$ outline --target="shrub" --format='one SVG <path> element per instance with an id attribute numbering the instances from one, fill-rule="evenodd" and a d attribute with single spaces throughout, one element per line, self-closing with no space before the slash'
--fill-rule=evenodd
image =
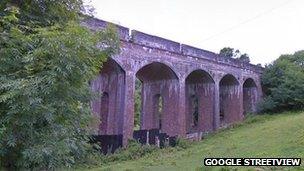
<path id="1" fill-rule="evenodd" d="M 257 105 L 258 113 L 264 112 L 268 112 L 275 111 L 275 110 L 277 107 L 277 102 L 274 101 L 272 97 L 268 96 L 265 97 L 265 98 L 260 101 Z"/>
<path id="2" fill-rule="evenodd" d="M 176 147 L 178 148 L 185 149 L 190 147 L 191 146 L 191 142 L 188 142 L 190 141 L 185 139 L 179 138 L 177 140 Z"/>
<path id="3" fill-rule="evenodd" d="M 136 141 L 134 140 L 130 140 L 127 147 L 119 149 L 113 154 L 111 154 L 105 157 L 104 160 L 105 163 L 112 162 L 117 162 L 121 161 L 132 160 L 140 158 L 148 154 L 150 154 L 158 149 L 156 146 L 152 145 L 142 145 Z"/>
<path id="4" fill-rule="evenodd" d="M 161 149 L 157 147 L 154 145 L 143 145 L 134 140 L 130 140 L 127 147 L 119 148 L 121 149 L 116 150 L 114 154 L 110 154 L 97 156 L 91 161 L 95 162 L 95 160 L 99 160 L 99 165 L 106 164 L 114 162 L 120 162 L 125 161 L 138 159 L 148 155 L 159 155 L 159 153 L 169 153 L 173 151 L 176 151 L 185 149 L 190 147 L 192 143 L 186 140 L 182 139 L 178 139 L 177 143 L 175 147 L 169 147 Z"/>
<path id="5" fill-rule="evenodd" d="M 283 110 L 298 109 L 303 109 L 304 105 L 304 88 L 303 90 L 304 84 L 304 51 L 299 51 L 291 55 L 282 55 L 275 61 L 271 64 L 267 65 L 262 76 L 262 82 L 264 90 L 266 97 L 259 106 L 260 112 L 275 112 Z"/>

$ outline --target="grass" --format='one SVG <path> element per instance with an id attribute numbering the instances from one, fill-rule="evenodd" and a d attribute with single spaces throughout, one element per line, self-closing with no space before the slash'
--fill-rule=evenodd
<path id="1" fill-rule="evenodd" d="M 304 112 L 285 112 L 285 113 L 274 115 L 269 115 L 249 116 L 244 122 L 233 127 L 218 132 L 208 136 L 200 142 L 192 143 L 189 148 L 182 150 L 177 150 L 173 148 L 163 149 L 156 150 L 156 151 L 137 160 L 121 162 L 114 162 L 100 167 L 88 169 L 89 168 L 79 170 L 103 171 L 120 170 L 124 171 L 139 170 L 162 170 L 166 171 L 171 170 L 180 170 L 184 171 L 197 170 L 266 170 L 304 170 L 303 164 L 300 168 L 280 167 L 262 167 L 258 168 L 254 167 L 247 168 L 243 167 L 217 168 L 219 167 L 204 167 L 202 163 L 204 157 L 298 157 L 302 158 L 302 164 L 304 157 Z"/>

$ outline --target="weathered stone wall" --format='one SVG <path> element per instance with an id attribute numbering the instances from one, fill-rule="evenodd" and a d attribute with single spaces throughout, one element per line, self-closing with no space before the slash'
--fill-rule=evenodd
<path id="1" fill-rule="evenodd" d="M 257 108 L 258 96 L 258 89 L 256 85 L 256 84 L 253 79 L 249 78 L 244 82 L 243 87 L 243 101 L 244 113 L 256 112 Z"/>
<path id="2" fill-rule="evenodd" d="M 101 98 L 97 100 L 92 102 L 92 107 L 93 111 L 97 114 L 97 118 L 98 118 L 103 122 L 98 125 L 98 134 L 107 135 L 111 135 L 122 134 L 123 126 L 122 128 L 123 122 L 123 107 L 124 103 L 123 99 L 125 98 L 125 73 L 121 67 L 117 65 L 115 61 L 111 60 L 105 63 L 103 67 L 99 76 L 95 80 L 91 82 L 92 88 L 94 91 L 101 94 Z"/>
<path id="3" fill-rule="evenodd" d="M 233 122 L 242 120 L 243 113 L 242 112 L 242 106 L 241 108 L 242 103 L 242 99 L 241 92 L 242 90 L 240 85 L 236 78 L 232 75 L 228 74 L 223 77 L 220 82 L 220 121 L 222 126 L 224 126 Z"/>
<path id="4" fill-rule="evenodd" d="M 186 77 L 186 112 L 187 118 L 186 116 L 187 133 L 198 132 L 208 132 L 212 131 L 213 127 L 214 100 L 215 90 L 215 85 L 214 81 L 210 75 L 202 70 L 196 70 Z M 193 113 L 198 111 L 198 116 L 197 121 L 198 123 L 196 127 L 194 124 L 194 118 Z M 197 104 L 197 109 L 194 108 Z"/>
<path id="5" fill-rule="evenodd" d="M 128 28 L 117 25 L 119 36 L 121 40 L 121 52 L 110 59 L 101 72 L 100 76 L 96 80 L 92 81 L 92 88 L 100 92 L 107 92 L 108 99 L 105 97 L 92 103 L 92 108 L 98 117 L 102 119 L 99 129 L 99 134 L 123 134 L 125 145 L 129 138 L 132 138 L 134 123 L 134 103 L 135 81 L 136 77 L 141 80 L 143 84 L 142 93 L 142 104 L 141 129 L 159 128 L 159 123 L 161 120 L 161 131 L 171 135 L 177 135 L 185 138 L 187 133 L 200 132 L 209 132 L 217 129 L 221 126 L 225 126 L 240 121 L 244 118 L 244 112 L 255 111 L 257 102 L 261 99 L 262 93 L 260 78 L 262 71 L 261 67 L 246 63 L 233 59 L 222 58 L 218 54 L 155 36 L 150 35 L 134 30 L 130 31 Z M 107 22 L 92 18 L 83 23 L 92 30 L 105 29 Z M 194 95 L 198 97 L 198 123 L 196 127 L 193 127 L 193 105 L 190 98 Z M 156 114 L 157 107 L 155 98 L 161 96 L 163 100 L 163 107 L 160 121 Z M 247 83 L 249 79 L 251 83 Z"/>

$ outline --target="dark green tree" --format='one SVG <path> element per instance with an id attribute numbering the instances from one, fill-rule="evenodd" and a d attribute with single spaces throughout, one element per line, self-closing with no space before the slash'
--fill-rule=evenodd
<path id="1" fill-rule="evenodd" d="M 304 84 L 304 51 L 299 51 L 291 55 L 282 55 L 270 65 L 267 65 L 262 76 L 262 82 L 264 90 L 266 97 L 260 105 L 260 109 L 263 111 L 274 111 L 274 112 L 282 110 L 295 109 L 303 109 L 304 105 L 304 88 L 303 90 Z"/>
<path id="2" fill-rule="evenodd" d="M 227 58 L 233 58 L 235 55 L 234 49 L 229 47 L 223 47 L 225 48 L 221 49 L 219 55 L 220 53 L 220 56 Z"/>
<path id="3" fill-rule="evenodd" d="M 25 26 L 29 27 L 46 26 L 50 26 L 56 24 L 65 24 L 73 20 L 79 20 L 80 14 L 84 12 L 83 0 L 25 0 L 0 0 L 0 16 L 4 16 L 7 15 L 7 11 L 12 7 L 18 7 L 18 19 L 19 24 L 27 25 Z"/>
<path id="4" fill-rule="evenodd" d="M 238 59 L 242 61 L 242 62 L 249 63 L 250 63 L 250 59 L 248 55 L 249 54 L 244 53 L 246 54 L 242 54 Z"/>
<path id="5" fill-rule="evenodd" d="M 75 0 L 59 1 L 47 0 L 37 0 L 11 1 L 5 0 L 0 2 L 0 125 L 0 167 L 5 167 L 13 170 L 20 169 L 31 169 L 46 170 L 64 166 L 70 166 L 85 158 L 92 148 L 88 143 L 91 125 L 93 120 L 90 108 L 90 102 L 95 95 L 90 89 L 89 83 L 99 72 L 103 62 L 118 50 L 118 38 L 114 28 L 110 28 L 100 32 L 93 33 L 79 24 L 83 16 L 81 13 L 82 1 Z M 105 46 L 97 48 L 98 43 Z"/>
<path id="6" fill-rule="evenodd" d="M 221 49 L 219 53 L 220 56 L 227 58 L 234 58 L 238 59 L 243 62 L 248 63 L 250 63 L 250 58 L 247 53 L 242 54 L 238 49 L 234 50 L 236 49 L 229 47 L 225 47 Z"/>

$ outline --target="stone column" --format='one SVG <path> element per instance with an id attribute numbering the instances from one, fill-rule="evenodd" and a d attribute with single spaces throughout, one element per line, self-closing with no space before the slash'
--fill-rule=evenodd
<path id="1" fill-rule="evenodd" d="M 133 138 L 134 119 L 134 115 L 135 91 L 135 73 L 132 71 L 126 71 L 125 86 L 124 112 L 123 117 L 123 145 L 126 146 L 128 142 L 128 140 Z"/>
<path id="2" fill-rule="evenodd" d="M 180 81 L 179 79 L 179 97 L 178 112 L 179 110 L 178 119 L 179 117 L 178 121 L 180 130 L 179 130 L 181 138 L 186 136 L 186 112 L 186 101 L 185 84 L 185 79 L 183 78 L 182 77 Z"/>
<path id="3" fill-rule="evenodd" d="M 243 82 L 239 82 L 238 90 L 239 102 L 239 118 L 240 120 L 238 121 L 242 121 L 244 118 L 244 109 L 243 104 L 244 106 L 243 101 L 244 103 L 243 98 Z"/>
<path id="4" fill-rule="evenodd" d="M 221 80 L 213 80 L 215 81 L 214 96 L 214 115 L 213 119 L 214 125 L 214 130 L 218 130 L 220 126 L 220 92 L 219 81 Z"/>

